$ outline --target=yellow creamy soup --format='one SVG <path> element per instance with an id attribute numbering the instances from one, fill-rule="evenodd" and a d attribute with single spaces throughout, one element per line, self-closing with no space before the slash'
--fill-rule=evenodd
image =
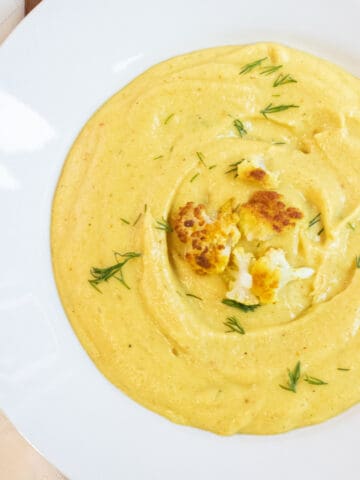
<path id="1" fill-rule="evenodd" d="M 226 435 L 241 432 L 263 434 L 279 432 L 323 421 L 360 400 L 360 165 L 360 81 L 339 68 L 310 55 L 278 45 L 263 43 L 245 46 L 213 48 L 173 58 L 146 71 L 109 100 L 87 123 L 69 153 L 56 191 L 52 220 L 52 255 L 57 284 L 66 313 L 82 345 L 105 376 L 134 400 L 178 423 L 190 425 Z"/>

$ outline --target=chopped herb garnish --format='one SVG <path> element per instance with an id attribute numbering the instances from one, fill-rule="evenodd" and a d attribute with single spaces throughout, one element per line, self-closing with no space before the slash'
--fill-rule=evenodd
<path id="1" fill-rule="evenodd" d="M 222 302 L 224 304 L 231 307 L 239 309 L 245 312 L 252 312 L 261 305 L 259 304 L 248 305 L 229 299 L 223 299 Z"/>
<path id="2" fill-rule="evenodd" d="M 279 75 L 273 84 L 273 87 L 275 87 L 283 85 L 290 83 L 297 83 L 297 80 L 292 77 L 292 76 L 288 74 L 284 75 L 285 74 L 279 74 Z"/>
<path id="3" fill-rule="evenodd" d="M 237 171 L 237 167 L 246 159 L 242 159 L 238 161 L 229 165 L 230 169 L 225 172 L 226 174 L 230 173 L 234 173 L 234 178 L 236 178 L 238 176 Z"/>
<path id="4" fill-rule="evenodd" d="M 241 70 L 239 73 L 240 75 L 249 73 L 250 72 L 257 67 L 261 65 L 261 63 L 267 59 L 267 57 L 263 57 L 265 58 L 262 58 L 253 62 L 243 65 Z"/>
<path id="5" fill-rule="evenodd" d="M 156 157 L 155 156 L 153 160 L 156 160 L 164 157 L 162 156 L 164 155 L 160 155 Z"/>
<path id="6" fill-rule="evenodd" d="M 144 204 L 144 213 L 148 212 L 147 211 L 147 204 Z"/>
<path id="7" fill-rule="evenodd" d="M 355 231 L 356 227 L 354 223 L 352 222 L 348 222 L 347 225 L 348 228 L 354 231 Z"/>
<path id="8" fill-rule="evenodd" d="M 360 256 L 357 256 L 355 260 L 356 268 L 360 269 Z"/>
<path id="9" fill-rule="evenodd" d="M 308 228 L 312 227 L 314 225 L 319 222 L 320 222 L 321 218 L 321 213 L 318 213 L 316 216 L 309 221 Z"/>
<path id="10" fill-rule="evenodd" d="M 192 183 L 200 174 L 198 171 L 190 180 L 190 183 Z"/>
<path id="11" fill-rule="evenodd" d="M 102 293 L 97 286 L 99 283 L 106 282 L 111 278 L 115 278 L 121 283 L 128 289 L 130 288 L 125 281 L 122 269 L 128 261 L 134 258 L 141 256 L 140 253 L 133 252 L 129 252 L 122 254 L 115 252 L 114 255 L 117 263 L 109 267 L 101 268 L 97 267 L 93 267 L 90 269 L 90 273 L 93 278 L 88 280 L 91 286 L 95 288 L 98 292 Z M 118 261 L 121 256 L 125 259 L 120 262 Z"/>
<path id="12" fill-rule="evenodd" d="M 286 385 L 278 385 L 282 388 L 291 392 L 296 393 L 296 390 L 297 384 L 300 378 L 301 367 L 300 360 L 295 366 L 293 371 L 289 370 L 288 371 L 288 384 Z"/>
<path id="13" fill-rule="evenodd" d="M 324 228 L 322 228 L 318 231 L 317 235 L 319 235 L 319 236 L 324 232 Z"/>
<path id="14" fill-rule="evenodd" d="M 120 218 L 121 221 L 126 224 L 130 225 L 130 222 L 127 220 L 123 218 Z"/>
<path id="15" fill-rule="evenodd" d="M 156 221 L 157 225 L 158 226 L 155 226 L 156 229 L 163 230 L 169 233 L 173 232 L 173 229 L 166 219 L 163 216 L 162 219 Z"/>
<path id="16" fill-rule="evenodd" d="M 246 129 L 245 129 L 244 125 L 239 119 L 235 119 L 233 123 L 234 126 L 237 130 L 240 136 L 241 137 L 245 136 L 247 133 Z"/>
<path id="17" fill-rule="evenodd" d="M 310 376 L 306 375 L 304 379 L 307 383 L 314 385 L 327 385 L 327 382 L 324 381 L 315 377 Z"/>
<path id="18" fill-rule="evenodd" d="M 136 219 L 133 224 L 134 227 L 138 222 L 142 215 L 142 213 L 139 213 L 138 217 Z"/>
<path id="19" fill-rule="evenodd" d="M 216 168 L 217 165 L 212 165 L 208 167 L 209 169 L 210 170 L 214 168 Z"/>
<path id="20" fill-rule="evenodd" d="M 231 333 L 235 332 L 240 334 L 243 335 L 245 334 L 245 330 L 244 329 L 239 322 L 239 320 L 234 316 L 231 317 L 227 317 L 226 321 L 223 323 L 230 329 L 225 332 L 227 333 Z"/>
<path id="21" fill-rule="evenodd" d="M 343 368 L 339 367 L 338 369 L 337 367 L 337 370 L 342 371 L 350 371 L 350 368 Z"/>
<path id="22" fill-rule="evenodd" d="M 263 75 L 267 76 L 277 71 L 282 68 L 283 65 L 278 65 L 276 66 L 270 66 L 264 67 L 260 74 Z"/>
<path id="23" fill-rule="evenodd" d="M 190 293 L 186 293 L 186 296 L 190 297 L 195 298 L 202 301 L 203 299 L 195 295 Z"/>
<path id="24" fill-rule="evenodd" d="M 264 109 L 259 112 L 266 118 L 268 118 L 267 115 L 283 111 L 294 108 L 299 108 L 299 106 L 297 105 L 292 104 L 274 105 L 271 103 Z"/>
<path id="25" fill-rule="evenodd" d="M 198 157 L 200 162 L 207 168 L 207 166 L 204 160 L 205 158 L 205 157 L 202 152 L 196 152 L 197 157 Z"/>
<path id="26" fill-rule="evenodd" d="M 287 143 L 285 142 L 273 142 L 273 145 L 284 145 Z"/>
<path id="27" fill-rule="evenodd" d="M 173 113 L 169 115 L 164 121 L 164 125 L 165 125 L 173 118 L 175 114 Z"/>
<path id="28" fill-rule="evenodd" d="M 279 97 L 282 95 L 278 94 L 272 94 L 272 97 Z"/>

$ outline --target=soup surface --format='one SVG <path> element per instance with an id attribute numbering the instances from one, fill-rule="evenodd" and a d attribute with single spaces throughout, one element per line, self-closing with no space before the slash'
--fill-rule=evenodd
<path id="1" fill-rule="evenodd" d="M 340 68 L 308 54 L 276 44 L 261 43 L 252 45 L 214 48 L 172 58 L 146 71 L 105 103 L 86 124 L 69 153 L 55 195 L 52 218 L 52 256 L 57 285 L 66 313 L 79 339 L 98 368 L 115 385 L 138 402 L 173 421 L 226 435 L 241 432 L 269 434 L 323 421 L 360 400 L 360 82 Z"/>

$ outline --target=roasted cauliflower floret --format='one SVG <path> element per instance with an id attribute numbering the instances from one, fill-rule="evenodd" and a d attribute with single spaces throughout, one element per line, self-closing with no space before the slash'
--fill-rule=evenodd
<path id="1" fill-rule="evenodd" d="M 246 253 L 242 247 L 236 247 L 232 252 L 229 265 L 225 273 L 225 278 L 228 282 L 229 291 L 225 293 L 226 298 L 239 302 L 246 305 L 253 305 L 259 303 L 259 300 L 251 291 L 253 283 L 252 276 L 249 271 L 251 265 L 255 260 L 254 254 Z"/>
<path id="2" fill-rule="evenodd" d="M 273 187 L 277 185 L 278 174 L 270 172 L 265 165 L 264 158 L 260 155 L 252 155 L 240 163 L 237 168 L 238 177 L 243 180 L 247 180 L 267 187 Z"/>
<path id="3" fill-rule="evenodd" d="M 200 274 L 214 274 L 222 273 L 225 269 L 229 261 L 231 250 L 236 244 L 240 238 L 240 233 L 237 226 L 239 219 L 238 214 L 233 211 L 232 204 L 232 200 L 228 200 L 220 209 L 215 218 L 211 218 L 206 211 L 206 207 L 201 204 L 196 206 L 193 202 L 189 202 L 184 206 L 180 208 L 177 214 L 173 219 L 172 225 L 180 241 L 185 244 L 185 258 L 196 272 Z"/>
<path id="4" fill-rule="evenodd" d="M 262 304 L 275 303 L 278 299 L 278 294 L 279 290 L 292 281 L 298 279 L 306 279 L 313 275 L 314 270 L 306 267 L 300 268 L 292 268 L 286 260 L 284 251 L 281 249 L 270 248 L 265 255 L 254 262 L 250 268 L 250 272 L 252 277 L 252 293 L 257 296 Z"/>
<path id="5" fill-rule="evenodd" d="M 268 191 L 262 190 L 254 193 L 249 200 L 249 201 L 241 206 L 239 215 L 240 217 L 239 225 L 247 240 L 257 240 L 264 241 L 270 239 L 273 235 L 281 233 L 286 230 L 294 227 L 297 221 L 303 218 L 303 213 L 298 209 L 294 207 L 287 207 L 283 201 L 283 196 L 275 191 Z"/>
<path id="6" fill-rule="evenodd" d="M 205 226 L 212 223 L 213 219 L 207 214 L 205 205 L 200 204 L 195 206 L 194 202 L 189 202 L 181 208 L 180 206 L 177 216 L 174 217 L 173 222 L 173 227 L 178 236 L 179 240 L 183 243 L 188 242 L 191 238 L 192 234 L 205 228 Z"/>

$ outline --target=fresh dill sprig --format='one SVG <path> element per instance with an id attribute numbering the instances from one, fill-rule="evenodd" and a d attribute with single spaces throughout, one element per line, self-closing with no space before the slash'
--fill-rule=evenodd
<path id="1" fill-rule="evenodd" d="M 265 58 L 262 58 L 253 62 L 243 65 L 241 71 L 238 73 L 241 75 L 246 74 L 250 72 L 257 67 L 261 65 L 261 63 L 267 59 L 267 57 L 263 57 Z"/>
<path id="2" fill-rule="evenodd" d="M 244 329 L 239 322 L 239 320 L 234 316 L 230 317 L 227 317 L 226 322 L 225 320 L 224 325 L 228 327 L 229 331 L 228 329 L 225 333 L 233 333 L 235 332 L 240 334 L 243 335 L 245 334 L 245 330 Z"/>
<path id="3" fill-rule="evenodd" d="M 271 144 L 276 145 L 284 145 L 287 143 L 285 142 L 274 142 Z"/>
<path id="4" fill-rule="evenodd" d="M 207 167 L 207 166 L 204 160 L 205 158 L 204 154 L 201 152 L 196 152 L 196 154 L 199 160 L 204 166 L 206 169 Z"/>
<path id="5" fill-rule="evenodd" d="M 157 160 L 164 157 L 162 156 L 164 155 L 160 155 L 155 157 L 154 156 L 153 160 Z"/>
<path id="6" fill-rule="evenodd" d="M 186 296 L 194 298 L 202 301 L 203 299 L 195 295 L 190 293 L 186 293 Z"/>
<path id="7" fill-rule="evenodd" d="M 350 368 L 344 368 L 338 367 L 337 370 L 342 371 L 350 371 Z"/>
<path id="8" fill-rule="evenodd" d="M 120 218 L 121 221 L 126 224 L 130 225 L 130 222 L 127 220 L 123 218 Z"/>
<path id="9" fill-rule="evenodd" d="M 192 183 L 200 174 L 198 171 L 190 180 L 190 183 Z"/>
<path id="10" fill-rule="evenodd" d="M 263 70 L 259 73 L 262 75 L 268 76 L 277 71 L 283 67 L 283 65 L 279 65 L 275 66 L 267 66 L 263 68 Z"/>
<path id="11" fill-rule="evenodd" d="M 155 226 L 156 229 L 163 230 L 169 233 L 173 232 L 173 229 L 169 222 L 163 217 L 162 218 L 162 219 L 156 221 L 157 226 Z"/>
<path id="12" fill-rule="evenodd" d="M 237 130 L 241 138 L 247 134 L 247 131 L 244 126 L 243 121 L 242 123 L 239 119 L 235 119 L 233 123 L 234 126 Z"/>
<path id="13" fill-rule="evenodd" d="M 115 264 L 109 267 L 102 268 L 98 267 L 91 267 L 90 273 L 93 278 L 88 280 L 91 286 L 97 290 L 98 292 L 102 293 L 97 285 L 103 282 L 107 282 L 111 278 L 115 278 L 121 283 L 128 289 L 131 289 L 125 281 L 122 269 L 128 261 L 134 258 L 142 256 L 140 253 L 133 252 L 129 252 L 122 254 L 114 251 L 114 255 L 116 262 Z M 124 258 L 124 261 L 119 261 L 120 257 Z"/>
<path id="14" fill-rule="evenodd" d="M 136 219 L 133 223 L 133 226 L 135 226 L 138 222 L 140 219 L 142 215 L 142 213 L 139 213 L 138 217 Z"/>
<path id="15" fill-rule="evenodd" d="M 307 375 L 306 375 L 304 379 L 307 383 L 314 385 L 327 385 L 327 382 L 324 381 L 318 378 Z"/>
<path id="16" fill-rule="evenodd" d="M 324 231 L 324 227 L 323 227 L 318 231 L 317 235 L 320 236 Z"/>
<path id="17" fill-rule="evenodd" d="M 226 299 L 226 298 L 222 300 L 222 303 L 228 306 L 239 309 L 245 312 L 252 312 L 257 308 L 261 305 L 260 304 L 248 305 L 238 302 L 234 300 L 228 299 Z"/>
<path id="18" fill-rule="evenodd" d="M 238 165 L 242 163 L 245 159 L 242 159 L 238 161 L 229 165 L 230 169 L 225 172 L 225 174 L 232 173 L 234 173 L 234 178 L 238 177 L 237 170 Z"/>
<path id="19" fill-rule="evenodd" d="M 360 255 L 358 256 L 356 256 L 355 260 L 356 268 L 359 269 L 360 269 Z"/>
<path id="20" fill-rule="evenodd" d="M 310 228 L 317 223 L 320 222 L 321 218 L 321 213 L 319 213 L 309 221 L 308 228 Z"/>
<path id="21" fill-rule="evenodd" d="M 271 103 L 268 105 L 262 110 L 259 112 L 266 118 L 268 118 L 267 115 L 283 111 L 294 108 L 299 108 L 299 106 L 298 105 L 290 104 L 274 105 Z"/>
<path id="22" fill-rule="evenodd" d="M 292 371 L 288 369 L 288 384 L 286 385 L 279 385 L 282 389 L 290 391 L 294 393 L 296 393 L 297 384 L 300 378 L 301 368 L 300 360 L 296 365 Z"/>
<path id="23" fill-rule="evenodd" d="M 173 113 L 169 115 L 164 121 L 164 125 L 165 125 L 174 117 L 175 113 Z"/>
<path id="24" fill-rule="evenodd" d="M 297 80 L 295 79 L 289 74 L 283 75 L 285 74 L 279 74 L 276 80 L 274 81 L 273 86 L 274 87 L 276 87 L 290 83 L 297 83 Z"/>
<path id="25" fill-rule="evenodd" d="M 205 162 L 205 155 L 201 152 L 196 152 L 196 154 L 201 164 L 202 162 L 203 166 L 209 170 L 210 170 L 216 167 L 216 165 L 210 165 L 209 168 Z M 192 180 L 189 181 L 193 181 L 196 177 L 194 179 L 194 176 Z"/>

